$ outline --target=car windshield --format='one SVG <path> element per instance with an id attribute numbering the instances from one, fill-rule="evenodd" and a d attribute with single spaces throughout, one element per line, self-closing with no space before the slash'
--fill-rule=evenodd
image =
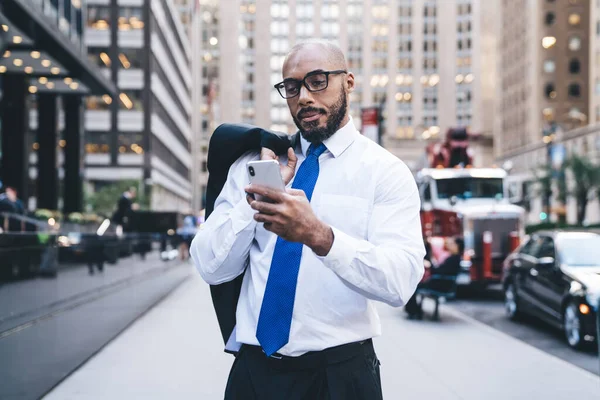
<path id="1" fill-rule="evenodd" d="M 438 198 L 443 199 L 448 199 L 455 196 L 462 199 L 479 198 L 503 198 L 503 182 L 502 178 L 484 178 L 462 177 L 460 178 L 440 179 L 436 179 Z"/>
<path id="2" fill-rule="evenodd" d="M 592 234 L 577 234 L 569 235 L 559 236 L 557 241 L 559 252 L 560 262 L 569 266 L 600 266 L 600 235 Z"/>

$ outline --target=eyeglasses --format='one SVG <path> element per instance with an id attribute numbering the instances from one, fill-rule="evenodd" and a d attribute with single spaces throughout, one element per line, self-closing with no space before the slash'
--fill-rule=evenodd
<path id="1" fill-rule="evenodd" d="M 346 73 L 348 72 L 345 70 L 336 70 L 332 71 L 314 71 L 309 73 L 301 80 L 291 79 L 287 79 L 273 86 L 279 91 L 277 92 L 285 99 L 289 99 L 298 96 L 300 93 L 301 86 L 303 85 L 311 92 L 316 92 L 325 90 L 328 86 L 329 75 L 334 74 L 334 75 Z"/>

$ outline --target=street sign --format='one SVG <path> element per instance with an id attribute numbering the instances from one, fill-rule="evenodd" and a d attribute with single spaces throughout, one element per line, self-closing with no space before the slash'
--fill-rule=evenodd
<path id="1" fill-rule="evenodd" d="M 362 134 L 368 138 L 379 144 L 379 109 L 376 107 L 369 107 L 361 109 L 362 130 Z"/>

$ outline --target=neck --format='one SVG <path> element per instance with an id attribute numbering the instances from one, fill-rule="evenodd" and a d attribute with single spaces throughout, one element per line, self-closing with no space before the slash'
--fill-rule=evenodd
<path id="1" fill-rule="evenodd" d="M 350 119 L 349 114 L 347 111 L 346 113 L 340 124 L 338 129 L 340 129 L 344 127 L 349 121 Z"/>

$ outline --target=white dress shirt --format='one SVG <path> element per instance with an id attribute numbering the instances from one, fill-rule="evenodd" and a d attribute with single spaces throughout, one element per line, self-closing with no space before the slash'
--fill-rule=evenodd
<path id="1" fill-rule="evenodd" d="M 404 305 L 413 294 L 424 272 L 423 261 L 425 253 L 420 224 L 420 199 L 414 178 L 404 163 L 374 142 L 360 134 L 351 120 L 324 143 L 328 148 L 319 158 L 320 172 L 312 197 L 311 205 L 317 217 L 332 227 L 335 239 L 327 256 L 320 257 L 304 245 L 299 272 L 289 342 L 277 352 L 291 357 L 381 335 L 381 325 L 373 300 L 396 306 Z M 249 266 L 244 277 L 236 313 L 237 325 L 234 332 L 237 342 L 258 345 L 256 329 L 277 236 L 252 218 L 256 212 L 247 204 L 244 188 L 249 182 L 245 163 L 259 158 L 258 153 L 247 153 L 231 166 L 225 186 L 216 201 L 214 210 L 192 241 L 191 255 L 203 279 L 210 284 L 219 284 L 235 279 Z M 298 158 L 297 169 L 305 158 L 310 143 L 301 138 L 301 149 L 295 149 Z M 287 163 L 287 157 L 281 157 L 280 162 Z"/>

